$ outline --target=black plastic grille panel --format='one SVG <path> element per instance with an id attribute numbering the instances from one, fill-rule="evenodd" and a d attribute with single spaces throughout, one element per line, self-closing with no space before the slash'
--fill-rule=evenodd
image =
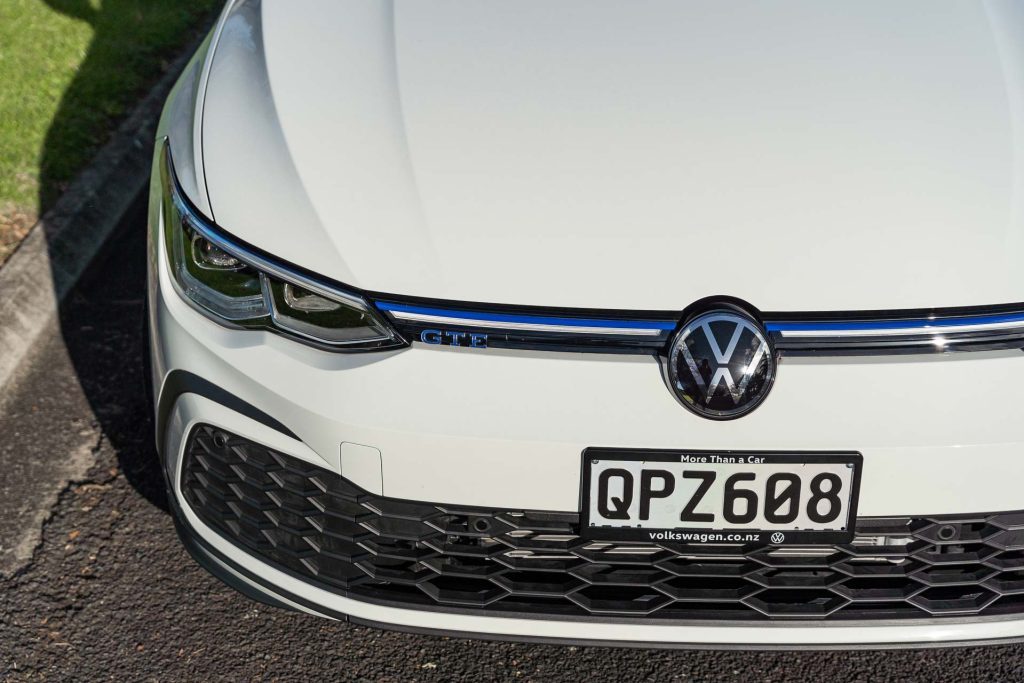
<path id="1" fill-rule="evenodd" d="M 569 616 L 629 616 L 671 620 L 885 619 L 1008 614 L 1024 612 L 1024 512 L 929 518 L 860 518 L 852 545 L 801 547 L 611 543 L 579 539 L 577 513 L 502 511 L 395 500 L 367 494 L 334 473 L 202 424 L 188 438 L 181 485 L 188 504 L 206 524 L 259 559 L 317 586 L 352 597 L 412 606 Z"/>

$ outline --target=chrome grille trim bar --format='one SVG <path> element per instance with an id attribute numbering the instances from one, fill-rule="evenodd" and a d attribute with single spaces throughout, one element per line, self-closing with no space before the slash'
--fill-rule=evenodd
<path id="1" fill-rule="evenodd" d="M 658 336 L 662 332 L 657 329 L 652 329 L 629 327 L 593 327 L 582 325 L 567 325 L 505 321 L 501 320 L 471 319 L 453 315 L 446 316 L 390 310 L 383 308 L 397 319 L 445 325 L 457 325 L 497 329 L 503 329 L 523 331 L 556 332 L 564 332 L 593 335 L 617 335 Z"/>

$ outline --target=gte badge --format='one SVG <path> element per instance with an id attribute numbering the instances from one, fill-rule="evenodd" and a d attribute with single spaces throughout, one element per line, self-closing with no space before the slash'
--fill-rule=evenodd
<path id="1" fill-rule="evenodd" d="M 420 334 L 420 341 L 427 344 L 436 345 L 460 346 L 464 347 L 483 348 L 487 348 L 487 334 L 434 329 L 425 329 Z"/>

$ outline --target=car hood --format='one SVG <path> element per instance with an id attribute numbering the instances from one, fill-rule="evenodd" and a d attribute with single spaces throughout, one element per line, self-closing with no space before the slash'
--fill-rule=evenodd
<path id="1" fill-rule="evenodd" d="M 210 70 L 202 126 L 205 177 L 214 218 L 224 229 L 277 256 L 350 285 L 376 292 L 478 302 L 618 309 L 680 309 L 703 296 L 730 295 L 769 311 L 900 309 L 1024 302 L 1022 195 L 1024 176 L 1024 12 L 1019 3 L 918 0 L 845 3 L 793 0 L 784 3 L 654 0 L 359 2 L 250 2 L 237 5 L 223 26 Z"/>

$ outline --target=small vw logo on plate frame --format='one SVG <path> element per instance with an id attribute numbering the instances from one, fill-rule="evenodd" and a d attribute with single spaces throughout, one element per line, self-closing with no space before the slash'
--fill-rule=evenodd
<path id="1" fill-rule="evenodd" d="M 733 419 L 749 413 L 762 402 L 770 390 L 774 379 L 776 358 L 766 333 L 754 319 L 736 310 L 717 309 L 692 317 L 675 336 L 669 350 L 667 369 L 667 382 L 678 400 L 691 411 L 705 418 L 717 420 Z"/>

